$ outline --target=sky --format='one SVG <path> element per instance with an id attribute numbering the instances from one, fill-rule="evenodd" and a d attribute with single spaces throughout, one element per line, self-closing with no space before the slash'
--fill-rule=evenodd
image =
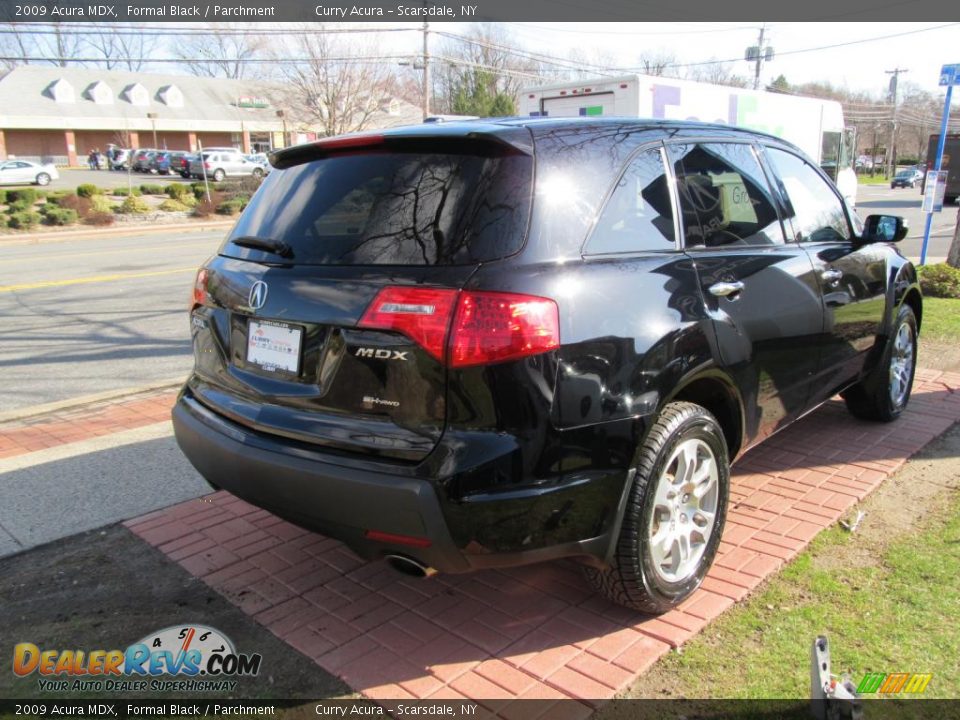
<path id="1" fill-rule="evenodd" d="M 768 83 L 782 73 L 791 84 L 824 79 L 836 85 L 878 94 L 886 92 L 890 78 L 884 71 L 898 68 L 908 68 L 899 81 L 914 83 L 929 91 L 938 92 L 939 71 L 943 64 L 960 62 L 960 22 L 938 29 L 928 29 L 948 23 L 765 23 L 765 43 L 774 46 L 775 58 L 762 66 L 761 81 Z M 625 65 L 635 65 L 641 52 L 669 52 L 682 62 L 740 58 L 732 67 L 737 74 L 753 76 L 753 65 L 742 59 L 747 46 L 756 44 L 762 22 L 752 23 L 635 23 L 576 23 L 504 23 L 513 35 L 525 45 L 554 55 L 565 54 L 575 48 L 605 52 Z M 800 53 L 794 51 L 848 43 L 861 40 L 872 41 Z M 893 35 L 900 37 L 872 40 Z"/>

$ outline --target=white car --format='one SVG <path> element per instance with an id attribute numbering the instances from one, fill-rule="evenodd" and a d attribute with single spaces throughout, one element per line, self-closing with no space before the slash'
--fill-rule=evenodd
<path id="1" fill-rule="evenodd" d="M 8 160 L 0 164 L 0 185 L 23 184 L 35 184 L 45 187 L 51 180 L 59 179 L 59 174 L 53 164 L 39 164 L 23 160 Z"/>

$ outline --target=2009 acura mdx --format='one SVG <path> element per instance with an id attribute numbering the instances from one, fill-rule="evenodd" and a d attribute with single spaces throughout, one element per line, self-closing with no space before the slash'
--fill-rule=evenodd
<path id="1" fill-rule="evenodd" d="M 922 307 L 915 269 L 892 245 L 907 233 L 901 217 L 872 216 L 864 223 L 848 208 L 824 173 L 794 147 L 774 137 L 717 125 L 626 119 L 530 119 L 435 124 L 325 140 L 274 152 L 271 172 L 219 250 L 196 275 L 191 316 L 195 366 L 173 411 L 179 446 L 209 482 L 289 520 L 341 540 L 365 558 L 388 557 L 395 567 L 417 575 L 516 565 L 563 557 L 580 557 L 594 586 L 616 602 L 647 612 L 665 612 L 696 590 L 715 556 L 727 508 L 731 461 L 840 391 L 855 416 L 884 421 L 896 419 L 910 399 Z"/>

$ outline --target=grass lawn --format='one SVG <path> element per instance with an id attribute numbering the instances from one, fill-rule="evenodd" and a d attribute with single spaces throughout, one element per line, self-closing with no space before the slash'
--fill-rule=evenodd
<path id="1" fill-rule="evenodd" d="M 950 299 L 925 297 L 923 301 L 923 316 L 920 336 L 921 344 L 925 340 L 931 340 L 937 342 L 960 342 L 960 299 Z M 957 349 L 960 355 L 960 345 Z"/>
<path id="2" fill-rule="evenodd" d="M 956 481 L 960 432 L 953 431 L 927 456 L 934 458 L 921 481 L 896 484 L 884 507 L 867 503 L 866 529 L 853 535 L 836 527 L 821 533 L 801 555 L 748 601 L 732 609 L 684 647 L 681 653 L 670 653 L 628 692 L 630 697 L 808 698 L 810 692 L 809 663 L 811 645 L 816 635 L 827 634 L 831 645 L 832 671 L 837 674 L 849 672 L 857 684 L 866 672 L 934 673 L 923 697 L 960 698 L 960 589 L 960 495 Z M 924 516 L 912 524 L 903 521 L 911 491 L 929 493 L 931 489 L 941 497 L 932 499 Z M 884 521 L 884 512 L 894 521 L 892 530 Z"/>
<path id="3" fill-rule="evenodd" d="M 879 173 L 876 175 L 872 176 L 868 174 L 858 174 L 858 184 L 863 185 L 885 185 L 889 184 L 890 180 L 889 178 L 885 177 L 883 173 Z"/>

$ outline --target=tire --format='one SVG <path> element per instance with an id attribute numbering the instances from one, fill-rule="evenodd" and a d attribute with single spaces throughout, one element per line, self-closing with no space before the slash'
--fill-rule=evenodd
<path id="1" fill-rule="evenodd" d="M 645 613 L 660 614 L 677 606 L 699 587 L 711 565 L 720 542 L 726 513 L 729 484 L 729 459 L 722 429 L 714 416 L 701 406 L 685 402 L 674 402 L 666 406 L 644 440 L 610 566 L 604 569 L 584 567 L 587 579 L 597 591 L 613 602 Z M 680 540 L 685 528 L 687 541 L 687 559 L 683 559 Z M 694 517 L 704 521 L 710 509 L 713 513 L 712 524 L 701 525 Z M 698 500 L 692 491 L 695 484 L 705 491 Z M 688 487 L 679 486 L 675 481 L 686 474 Z M 708 472 L 698 483 L 694 483 L 694 476 Z M 693 468 L 685 473 L 685 465 Z"/>
<path id="2" fill-rule="evenodd" d="M 255 168 L 252 172 L 252 177 L 257 180 L 262 180 L 263 176 L 263 170 L 260 168 Z"/>
<path id="3" fill-rule="evenodd" d="M 218 183 L 222 182 L 225 177 L 225 172 L 221 169 L 217 169 L 213 174 L 213 180 Z"/>
<path id="4" fill-rule="evenodd" d="M 944 204 L 954 204 L 957 200 L 958 195 L 951 195 L 949 196 L 945 196 L 944 199 Z"/>
<path id="5" fill-rule="evenodd" d="M 36 184 L 40 186 L 45 186 L 49 184 L 51 180 L 50 174 L 43 172 L 45 173 L 39 173 L 36 177 Z"/>
<path id="6" fill-rule="evenodd" d="M 900 307 L 890 336 L 885 347 L 881 361 L 871 373 L 859 382 L 842 393 L 848 409 L 855 417 L 870 421 L 890 422 L 898 418 L 909 402 L 916 368 L 917 350 L 917 327 L 916 318 L 912 308 L 905 304 Z"/>

